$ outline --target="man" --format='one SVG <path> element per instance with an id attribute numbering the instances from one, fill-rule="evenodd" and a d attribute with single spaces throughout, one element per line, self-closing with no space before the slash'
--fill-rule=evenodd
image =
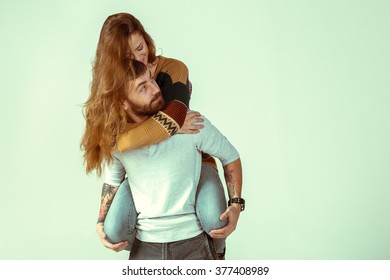
<path id="1" fill-rule="evenodd" d="M 229 220 L 227 226 L 210 232 L 210 236 L 214 238 L 225 238 L 235 230 L 241 210 L 243 210 L 244 201 L 241 197 L 242 179 L 241 163 L 238 153 L 228 141 L 208 120 L 204 117 L 204 127 L 199 134 L 178 134 L 160 143 L 147 147 L 137 149 L 122 153 L 114 151 L 107 167 L 104 189 L 102 199 L 101 216 L 97 228 L 102 241 L 105 246 L 116 251 L 122 250 L 127 246 L 127 242 L 112 244 L 106 240 L 103 230 L 103 222 L 116 192 L 126 173 L 130 184 L 135 207 L 138 213 L 137 222 L 137 235 L 130 254 L 130 259 L 215 259 L 216 255 L 212 244 L 202 229 L 200 225 L 194 209 L 196 190 L 199 179 L 201 167 L 201 152 L 207 153 L 220 159 L 223 165 L 227 187 L 231 204 L 220 218 Z M 132 126 L 136 126 L 144 121 L 165 107 L 165 103 L 158 86 L 142 63 L 133 60 L 130 64 L 131 68 L 128 72 L 126 93 L 121 106 Z"/>

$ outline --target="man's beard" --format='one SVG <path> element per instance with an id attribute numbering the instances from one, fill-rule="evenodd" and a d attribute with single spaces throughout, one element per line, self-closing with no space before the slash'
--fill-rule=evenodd
<path id="1" fill-rule="evenodd" d="M 142 105 L 144 106 L 133 104 L 131 104 L 131 105 L 133 112 L 140 116 L 151 116 L 158 112 L 159 111 L 165 108 L 165 102 L 161 95 L 157 95 L 148 105 Z"/>

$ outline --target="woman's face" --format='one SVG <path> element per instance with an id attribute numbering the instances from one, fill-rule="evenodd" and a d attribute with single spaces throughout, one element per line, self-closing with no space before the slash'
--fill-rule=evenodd
<path id="1" fill-rule="evenodd" d="M 129 42 L 131 48 L 132 54 L 132 58 L 137 60 L 145 64 L 146 66 L 148 63 L 148 59 L 149 51 L 148 47 L 144 38 L 141 34 L 137 32 L 132 35 L 131 36 Z"/>

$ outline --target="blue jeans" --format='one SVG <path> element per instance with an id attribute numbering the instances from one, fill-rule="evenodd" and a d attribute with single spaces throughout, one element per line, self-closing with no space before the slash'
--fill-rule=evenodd
<path id="1" fill-rule="evenodd" d="M 192 238 L 187 239 L 174 242 L 164 243 L 143 242 L 137 239 L 135 239 L 129 258 L 131 260 L 212 260 L 217 259 L 215 249 L 204 232 Z"/>
<path id="2" fill-rule="evenodd" d="M 217 229 L 226 225 L 227 221 L 222 221 L 218 218 L 226 210 L 227 206 L 225 195 L 221 181 L 217 172 L 214 168 L 206 164 L 202 164 L 201 175 L 197 190 L 195 210 L 203 230 L 207 233 L 213 229 Z M 104 230 L 107 236 L 107 240 L 112 243 L 116 243 L 127 240 L 128 242 L 127 250 L 131 251 L 136 235 L 136 224 L 138 215 L 136 210 L 128 181 L 126 179 L 120 186 L 116 194 L 108 212 L 104 223 Z M 211 239 L 218 254 L 223 253 L 225 248 L 225 239 L 215 239 Z"/>

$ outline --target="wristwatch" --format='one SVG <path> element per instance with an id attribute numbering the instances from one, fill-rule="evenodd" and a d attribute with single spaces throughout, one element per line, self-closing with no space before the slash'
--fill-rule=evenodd
<path id="1" fill-rule="evenodd" d="M 231 198 L 228 202 L 229 207 L 232 203 L 235 203 L 240 204 L 241 208 L 241 211 L 244 211 L 245 209 L 245 200 L 243 198 L 237 197 L 233 197 L 235 198 Z"/>

